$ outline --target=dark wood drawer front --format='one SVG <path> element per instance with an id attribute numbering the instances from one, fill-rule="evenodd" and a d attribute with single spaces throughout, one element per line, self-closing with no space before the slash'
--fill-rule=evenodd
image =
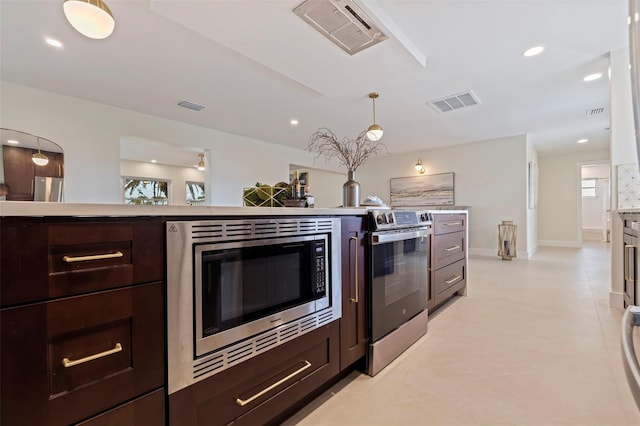
<path id="1" fill-rule="evenodd" d="M 165 406 L 164 387 L 149 394 L 101 414 L 86 421 L 79 423 L 80 426 L 165 426 Z"/>
<path id="2" fill-rule="evenodd" d="M 465 260 L 461 260 L 457 262 L 436 271 L 434 275 L 435 279 L 434 280 L 436 303 L 445 298 L 448 297 L 456 291 L 464 286 L 466 282 Z"/>
<path id="3" fill-rule="evenodd" d="M 270 423 L 298 401 L 339 373 L 339 329 L 338 320 L 330 324 L 307 334 L 225 371 L 173 394 L 169 395 L 170 426 L 183 425 L 187 426 L 234 423 L 252 425 Z"/>
<path id="4" fill-rule="evenodd" d="M 5 306 L 114 288 L 140 283 L 163 280 L 163 232 L 161 219 L 155 219 L 100 222 L 94 221 L 75 223 L 32 223 L 2 219 L 2 243 L 1 304 Z"/>
<path id="5" fill-rule="evenodd" d="M 125 288 L 2 310 L 0 314 L 3 349 L 0 370 L 2 377 L 1 424 L 42 424 L 46 425 L 69 424 L 86 418 L 162 386 L 164 378 L 164 340 L 163 287 L 161 282 Z"/>
<path id="6" fill-rule="evenodd" d="M 465 258 L 465 240 L 466 236 L 464 231 L 450 234 L 435 236 L 433 247 L 434 256 L 432 268 L 437 269 L 457 261 Z"/>
<path id="7" fill-rule="evenodd" d="M 434 234 L 437 235 L 449 233 L 462 231 L 466 229 L 466 214 L 434 214 Z"/>

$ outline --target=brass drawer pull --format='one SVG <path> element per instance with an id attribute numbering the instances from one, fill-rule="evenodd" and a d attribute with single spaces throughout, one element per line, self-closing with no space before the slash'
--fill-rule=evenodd
<path id="1" fill-rule="evenodd" d="M 461 248 L 461 246 L 459 245 L 454 245 L 456 246 L 449 247 L 444 249 L 443 251 L 449 252 L 450 251 L 456 250 Z"/>
<path id="2" fill-rule="evenodd" d="M 64 256 L 62 261 L 69 263 L 78 262 L 107 259 L 123 257 L 123 253 L 119 251 L 114 252 L 116 253 L 110 253 L 97 255 L 81 256 Z"/>
<path id="3" fill-rule="evenodd" d="M 354 303 L 359 303 L 358 277 L 359 270 L 358 265 L 358 239 L 355 235 L 354 237 L 350 237 L 350 241 L 354 241 L 356 243 L 355 246 L 355 298 L 350 298 L 350 301 Z"/>
<path id="4" fill-rule="evenodd" d="M 238 397 L 235 402 L 240 406 L 244 406 L 248 404 L 289 380 L 290 379 L 306 370 L 306 369 L 310 368 L 312 364 L 308 361 L 304 360 L 305 365 L 287 376 L 259 392 L 254 395 L 248 399 L 244 400 Z"/>
<path id="5" fill-rule="evenodd" d="M 110 355 L 120 352 L 123 350 L 121 343 L 116 343 L 114 348 L 109 350 L 76 360 L 69 360 L 69 358 L 63 358 L 62 363 L 65 368 L 68 368 L 73 366 L 91 361 Z"/>
<path id="6" fill-rule="evenodd" d="M 454 276 L 448 280 L 445 281 L 446 284 L 450 284 L 454 283 L 458 281 L 463 277 L 459 275 L 456 275 Z"/>
<path id="7" fill-rule="evenodd" d="M 462 226 L 462 222 L 458 222 L 460 221 L 456 222 L 446 222 L 441 225 L 445 226 Z"/>

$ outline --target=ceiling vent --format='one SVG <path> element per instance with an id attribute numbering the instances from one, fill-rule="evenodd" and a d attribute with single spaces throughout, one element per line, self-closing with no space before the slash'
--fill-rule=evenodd
<path id="1" fill-rule="evenodd" d="M 196 111 L 199 111 L 203 109 L 205 107 L 189 101 L 184 100 L 178 103 L 178 105 L 182 107 Z"/>
<path id="2" fill-rule="evenodd" d="M 368 15 L 351 0 L 306 0 L 295 8 L 293 12 L 318 31 L 346 52 L 351 55 L 370 47 L 388 38 L 372 21 Z"/>
<path id="3" fill-rule="evenodd" d="M 585 115 L 588 116 L 593 116 L 600 115 L 604 113 L 604 109 L 603 107 L 599 107 L 601 108 L 587 109 Z"/>
<path id="4" fill-rule="evenodd" d="M 433 100 L 428 102 L 429 105 L 437 111 L 441 113 L 455 110 L 479 104 L 480 102 L 476 96 L 470 91 L 466 92 L 448 96 L 440 99 Z"/>

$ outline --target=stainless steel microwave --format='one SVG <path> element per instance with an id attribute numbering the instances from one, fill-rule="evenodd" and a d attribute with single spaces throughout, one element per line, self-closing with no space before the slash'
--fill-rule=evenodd
<path id="1" fill-rule="evenodd" d="M 339 318 L 341 313 L 340 220 L 333 218 L 275 218 L 192 221 L 171 221 L 166 224 L 167 248 L 167 309 L 169 394 Z"/>

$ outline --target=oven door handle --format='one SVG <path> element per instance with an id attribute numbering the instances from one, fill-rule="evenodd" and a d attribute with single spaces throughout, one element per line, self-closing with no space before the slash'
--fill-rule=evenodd
<path id="1" fill-rule="evenodd" d="M 376 245 L 385 243 L 401 241 L 422 237 L 427 237 L 430 233 L 429 228 L 424 228 L 415 230 L 399 232 L 381 233 L 372 233 L 370 240 L 372 245 Z"/>

